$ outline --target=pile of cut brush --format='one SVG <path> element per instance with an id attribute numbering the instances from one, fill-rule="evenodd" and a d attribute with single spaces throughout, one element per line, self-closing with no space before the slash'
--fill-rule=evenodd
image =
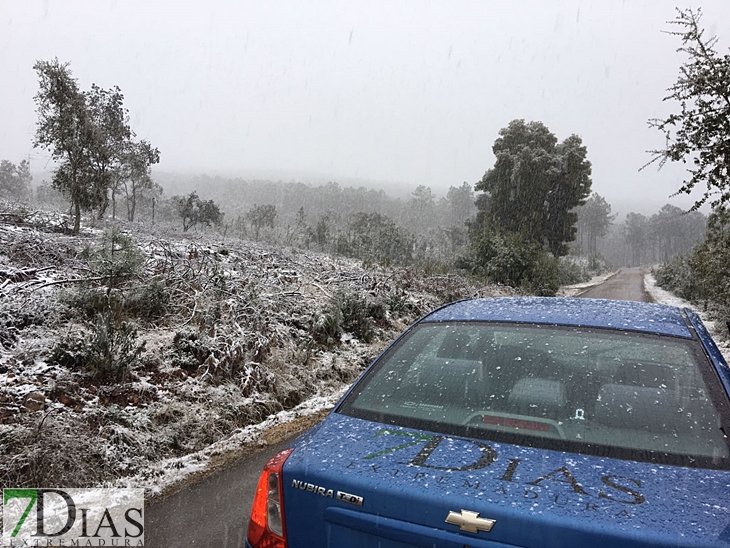
<path id="1" fill-rule="evenodd" d="M 353 260 L 241 241 L 224 241 L 215 233 L 190 237 L 142 231 L 139 226 L 119 225 L 85 230 L 78 236 L 69 235 L 64 215 L 0 204 L 0 486 L 5 487 L 42 486 L 82 487 L 109 484 L 124 478 L 147 477 L 145 471 L 166 460 L 184 458 L 312 397 L 334 393 L 353 380 L 379 351 L 407 324 L 440 304 L 460 298 L 504 294 L 508 289 L 490 286 L 481 288 L 459 276 L 424 277 L 412 269 L 365 267 Z"/>

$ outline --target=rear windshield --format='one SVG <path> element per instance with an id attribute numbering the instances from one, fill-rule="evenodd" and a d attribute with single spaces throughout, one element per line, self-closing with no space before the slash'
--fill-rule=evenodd
<path id="1" fill-rule="evenodd" d="M 728 449 L 721 416 L 728 416 L 719 382 L 698 343 L 694 340 L 601 329 L 583 329 L 536 325 L 467 322 L 454 324 L 420 324 L 396 345 L 363 378 L 338 411 L 348 415 L 386 423 L 456 435 L 626 459 L 713 468 L 728 468 Z"/>

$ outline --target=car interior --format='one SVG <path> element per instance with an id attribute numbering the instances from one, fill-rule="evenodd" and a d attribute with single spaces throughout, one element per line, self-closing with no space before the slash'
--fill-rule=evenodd
<path id="1" fill-rule="evenodd" d="M 421 336 L 417 333 L 394 353 L 386 384 L 371 380 L 358 400 L 364 407 L 411 417 L 500 431 L 646 450 L 719 457 L 728 453 L 717 412 L 707 394 L 707 389 L 698 368 L 697 358 L 687 347 L 687 341 L 671 337 L 658 337 L 601 330 L 575 330 L 552 327 L 466 324 L 432 326 Z"/>

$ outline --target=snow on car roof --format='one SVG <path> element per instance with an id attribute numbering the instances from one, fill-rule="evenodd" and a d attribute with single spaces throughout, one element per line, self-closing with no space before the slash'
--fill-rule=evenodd
<path id="1" fill-rule="evenodd" d="M 460 301 L 444 306 L 424 318 L 423 322 L 464 321 L 488 321 L 521 322 L 546 324 L 612 328 L 691 338 L 691 333 L 679 308 L 660 304 L 598 299 L 537 297 L 508 297 L 506 298 L 488 298 Z"/>

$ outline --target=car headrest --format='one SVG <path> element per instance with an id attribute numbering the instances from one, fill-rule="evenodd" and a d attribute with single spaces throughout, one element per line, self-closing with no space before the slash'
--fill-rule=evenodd
<path id="1" fill-rule="evenodd" d="M 470 345 L 471 341 L 469 334 L 462 331 L 453 331 L 445 336 L 437 352 L 437 356 L 441 358 L 461 358 L 459 359 L 469 358 L 473 352 L 473 350 Z"/>
<path id="2" fill-rule="evenodd" d="M 417 368 L 420 390 L 422 390 L 422 397 L 427 398 L 430 393 L 439 400 L 448 401 L 455 405 L 465 402 L 470 392 L 478 388 L 483 377 L 483 367 L 480 361 L 461 359 L 447 359 L 435 357 L 423 361 Z"/>
<path id="3" fill-rule="evenodd" d="M 625 363 L 620 366 L 614 376 L 615 383 L 638 386 L 674 389 L 675 385 L 675 375 L 672 368 L 664 365 L 648 362 L 636 362 L 632 363 Z"/>
<path id="4" fill-rule="evenodd" d="M 550 418 L 558 418 L 566 406 L 567 401 L 565 385 L 560 381 L 549 379 L 528 377 L 519 379 L 513 387 L 508 396 L 508 404 L 511 410 L 520 414 Z"/>
<path id="5" fill-rule="evenodd" d="M 654 432 L 668 432 L 676 427 L 679 408 L 675 400 L 673 391 L 663 388 L 618 384 L 603 384 L 599 392 L 595 408 L 595 419 L 604 425 L 619 428 L 639 430 L 648 430 Z"/>

